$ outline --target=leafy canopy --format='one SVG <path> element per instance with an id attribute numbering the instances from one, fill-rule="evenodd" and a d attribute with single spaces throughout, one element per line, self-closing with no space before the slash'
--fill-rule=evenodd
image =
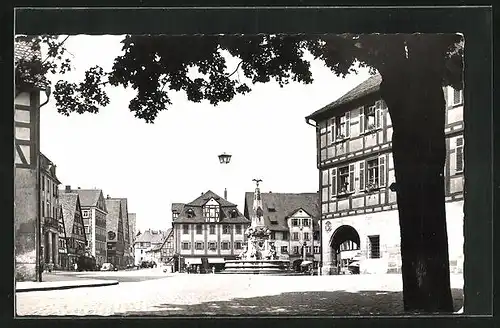
<path id="1" fill-rule="evenodd" d="M 405 47 L 404 51 L 411 53 L 411 38 L 428 38 L 434 54 L 441 58 L 443 84 L 461 88 L 462 75 L 463 41 L 460 35 L 453 34 L 433 35 L 366 35 L 345 34 L 315 36 L 293 35 L 221 35 L 202 36 L 126 35 L 122 41 L 123 53 L 115 58 L 111 71 L 106 72 L 99 66 L 88 68 L 82 82 L 76 83 L 60 80 L 54 86 L 57 111 L 67 116 L 71 113 L 98 113 L 100 108 L 110 104 L 105 89 L 107 85 L 129 87 L 137 91 L 128 108 L 139 118 L 151 124 L 160 112 L 172 104 L 168 90 L 184 91 L 190 101 L 199 102 L 206 100 L 215 106 L 220 102 L 230 102 L 237 94 L 246 94 L 252 90 L 248 84 L 265 83 L 275 80 L 282 87 L 292 81 L 308 84 L 313 82 L 310 64 L 304 57 L 306 51 L 310 52 L 314 59 L 319 59 L 338 76 L 344 77 L 348 74 L 356 72 L 356 63 L 363 67 L 370 67 L 372 71 L 382 71 L 385 64 L 390 63 L 394 48 Z M 68 37 L 48 36 L 25 36 L 17 38 L 18 42 L 28 42 L 34 50 L 39 51 L 41 44 L 45 44 L 48 50 L 46 58 L 33 57 L 16 59 L 16 88 L 20 89 L 49 84 L 47 73 L 65 73 L 72 69 L 64 44 Z M 236 67 L 228 67 L 225 53 L 239 60 Z M 246 78 L 242 82 L 239 72 Z"/>

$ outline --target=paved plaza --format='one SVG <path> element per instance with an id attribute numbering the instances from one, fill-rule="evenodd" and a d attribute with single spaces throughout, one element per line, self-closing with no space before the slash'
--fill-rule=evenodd
<path id="1" fill-rule="evenodd" d="M 299 276 L 232 275 L 214 274 L 167 274 L 157 270 L 139 270 L 135 271 L 109 272 L 68 273 L 76 278 L 87 279 L 93 277 L 97 279 L 121 279 L 120 284 L 112 286 L 51 291 L 16 293 L 16 307 L 18 316 L 59 316 L 64 315 L 89 316 L 182 316 L 219 315 L 223 316 L 242 315 L 348 315 L 399 314 L 403 312 L 401 276 L 395 274 L 377 275 Z M 463 304 L 463 277 L 455 275 L 451 280 L 456 311 L 460 309 Z"/>

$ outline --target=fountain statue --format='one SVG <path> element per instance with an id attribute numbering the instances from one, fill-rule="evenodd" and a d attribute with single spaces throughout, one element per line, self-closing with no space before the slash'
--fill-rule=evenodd
<path id="1" fill-rule="evenodd" d="M 247 242 L 244 247 L 237 260 L 232 260 L 226 261 L 224 273 L 284 273 L 288 272 L 289 260 L 278 260 L 274 243 L 269 240 L 270 234 L 270 230 L 266 227 L 264 222 L 262 201 L 259 184 L 263 180 L 257 179 L 253 179 L 256 183 L 256 188 L 254 193 L 253 208 L 253 213 L 251 216 L 251 225 L 246 229 L 245 234 L 247 238 Z"/>

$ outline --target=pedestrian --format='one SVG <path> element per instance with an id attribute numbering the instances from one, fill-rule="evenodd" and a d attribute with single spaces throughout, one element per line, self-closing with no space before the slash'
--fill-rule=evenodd
<path id="1" fill-rule="evenodd" d="M 215 274 L 215 266 L 212 266 L 212 273 Z"/>

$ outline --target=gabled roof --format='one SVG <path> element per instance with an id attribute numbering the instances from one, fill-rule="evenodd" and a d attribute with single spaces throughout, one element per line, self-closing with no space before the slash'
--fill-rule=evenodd
<path id="1" fill-rule="evenodd" d="M 64 222 L 65 233 L 67 237 L 71 237 L 73 229 L 75 214 L 77 210 L 78 198 L 78 194 L 74 193 L 60 193 L 59 198 L 59 202 L 62 209 L 63 218 Z"/>
<path id="2" fill-rule="evenodd" d="M 121 210 L 122 216 L 122 227 L 124 235 L 124 242 L 129 243 L 130 243 L 129 229 L 128 208 L 128 202 L 127 198 L 109 198 L 111 199 L 118 200 L 120 203 Z"/>
<path id="3" fill-rule="evenodd" d="M 120 200 L 114 199 L 107 199 L 105 200 L 107 211 L 108 209 L 108 213 L 106 217 L 106 232 L 113 231 L 117 236 L 118 234 L 118 227 L 120 220 L 121 209 L 121 205 Z"/>
<path id="4" fill-rule="evenodd" d="M 157 246 L 155 246 L 154 250 L 162 250 L 160 249 L 164 248 L 166 241 L 167 243 L 168 238 L 172 236 L 173 234 L 173 228 L 170 228 L 166 231 L 165 236 L 165 237 L 162 244 Z"/>
<path id="5" fill-rule="evenodd" d="M 154 244 L 163 243 L 166 238 L 167 234 L 167 232 L 160 230 L 154 230 L 148 229 L 142 233 L 136 238 L 135 243 L 142 242 L 148 242 Z"/>
<path id="6" fill-rule="evenodd" d="M 84 207 L 96 207 L 99 199 L 102 194 L 102 190 L 100 189 L 74 189 L 76 190 L 72 190 L 72 192 L 77 192 L 80 197 L 81 206 Z"/>
<path id="7" fill-rule="evenodd" d="M 381 75 L 377 73 L 366 80 L 333 102 L 314 112 L 305 118 L 315 120 L 315 119 L 339 107 L 347 104 L 353 101 L 379 91 L 381 81 L 382 81 Z"/>
<path id="8" fill-rule="evenodd" d="M 303 210 L 313 217 L 314 227 L 316 230 L 318 227 L 318 220 L 320 215 L 318 201 L 319 203 L 319 193 L 261 193 L 261 197 L 263 206 L 263 210 L 264 224 L 272 231 L 288 231 L 287 218 L 292 214 L 301 209 Z M 253 206 L 253 202 L 254 192 L 245 192 L 245 215 L 250 219 L 254 215 Z M 277 224 L 272 224 L 271 221 L 277 222 Z M 274 211 L 270 211 L 270 208 L 274 208 Z"/>
<path id="9" fill-rule="evenodd" d="M 230 207 L 237 206 L 216 194 L 212 191 L 210 190 L 200 196 L 193 201 L 185 205 L 186 206 L 202 206 L 212 198 L 214 198 L 220 205 L 221 206 L 226 207 Z"/>
<path id="10" fill-rule="evenodd" d="M 186 204 L 176 203 L 172 203 L 172 212 L 175 204 L 176 210 L 179 210 L 179 216 L 172 222 L 173 224 L 184 223 L 205 223 L 206 221 L 203 215 L 203 206 L 212 198 L 220 204 L 219 212 L 220 210 L 220 223 L 251 223 L 237 208 L 237 205 L 230 202 L 209 190 L 209 191 L 203 194 L 191 202 Z M 188 211 L 192 211 L 194 215 L 191 217 L 188 216 Z M 236 211 L 236 217 L 232 217 L 231 212 Z"/>

